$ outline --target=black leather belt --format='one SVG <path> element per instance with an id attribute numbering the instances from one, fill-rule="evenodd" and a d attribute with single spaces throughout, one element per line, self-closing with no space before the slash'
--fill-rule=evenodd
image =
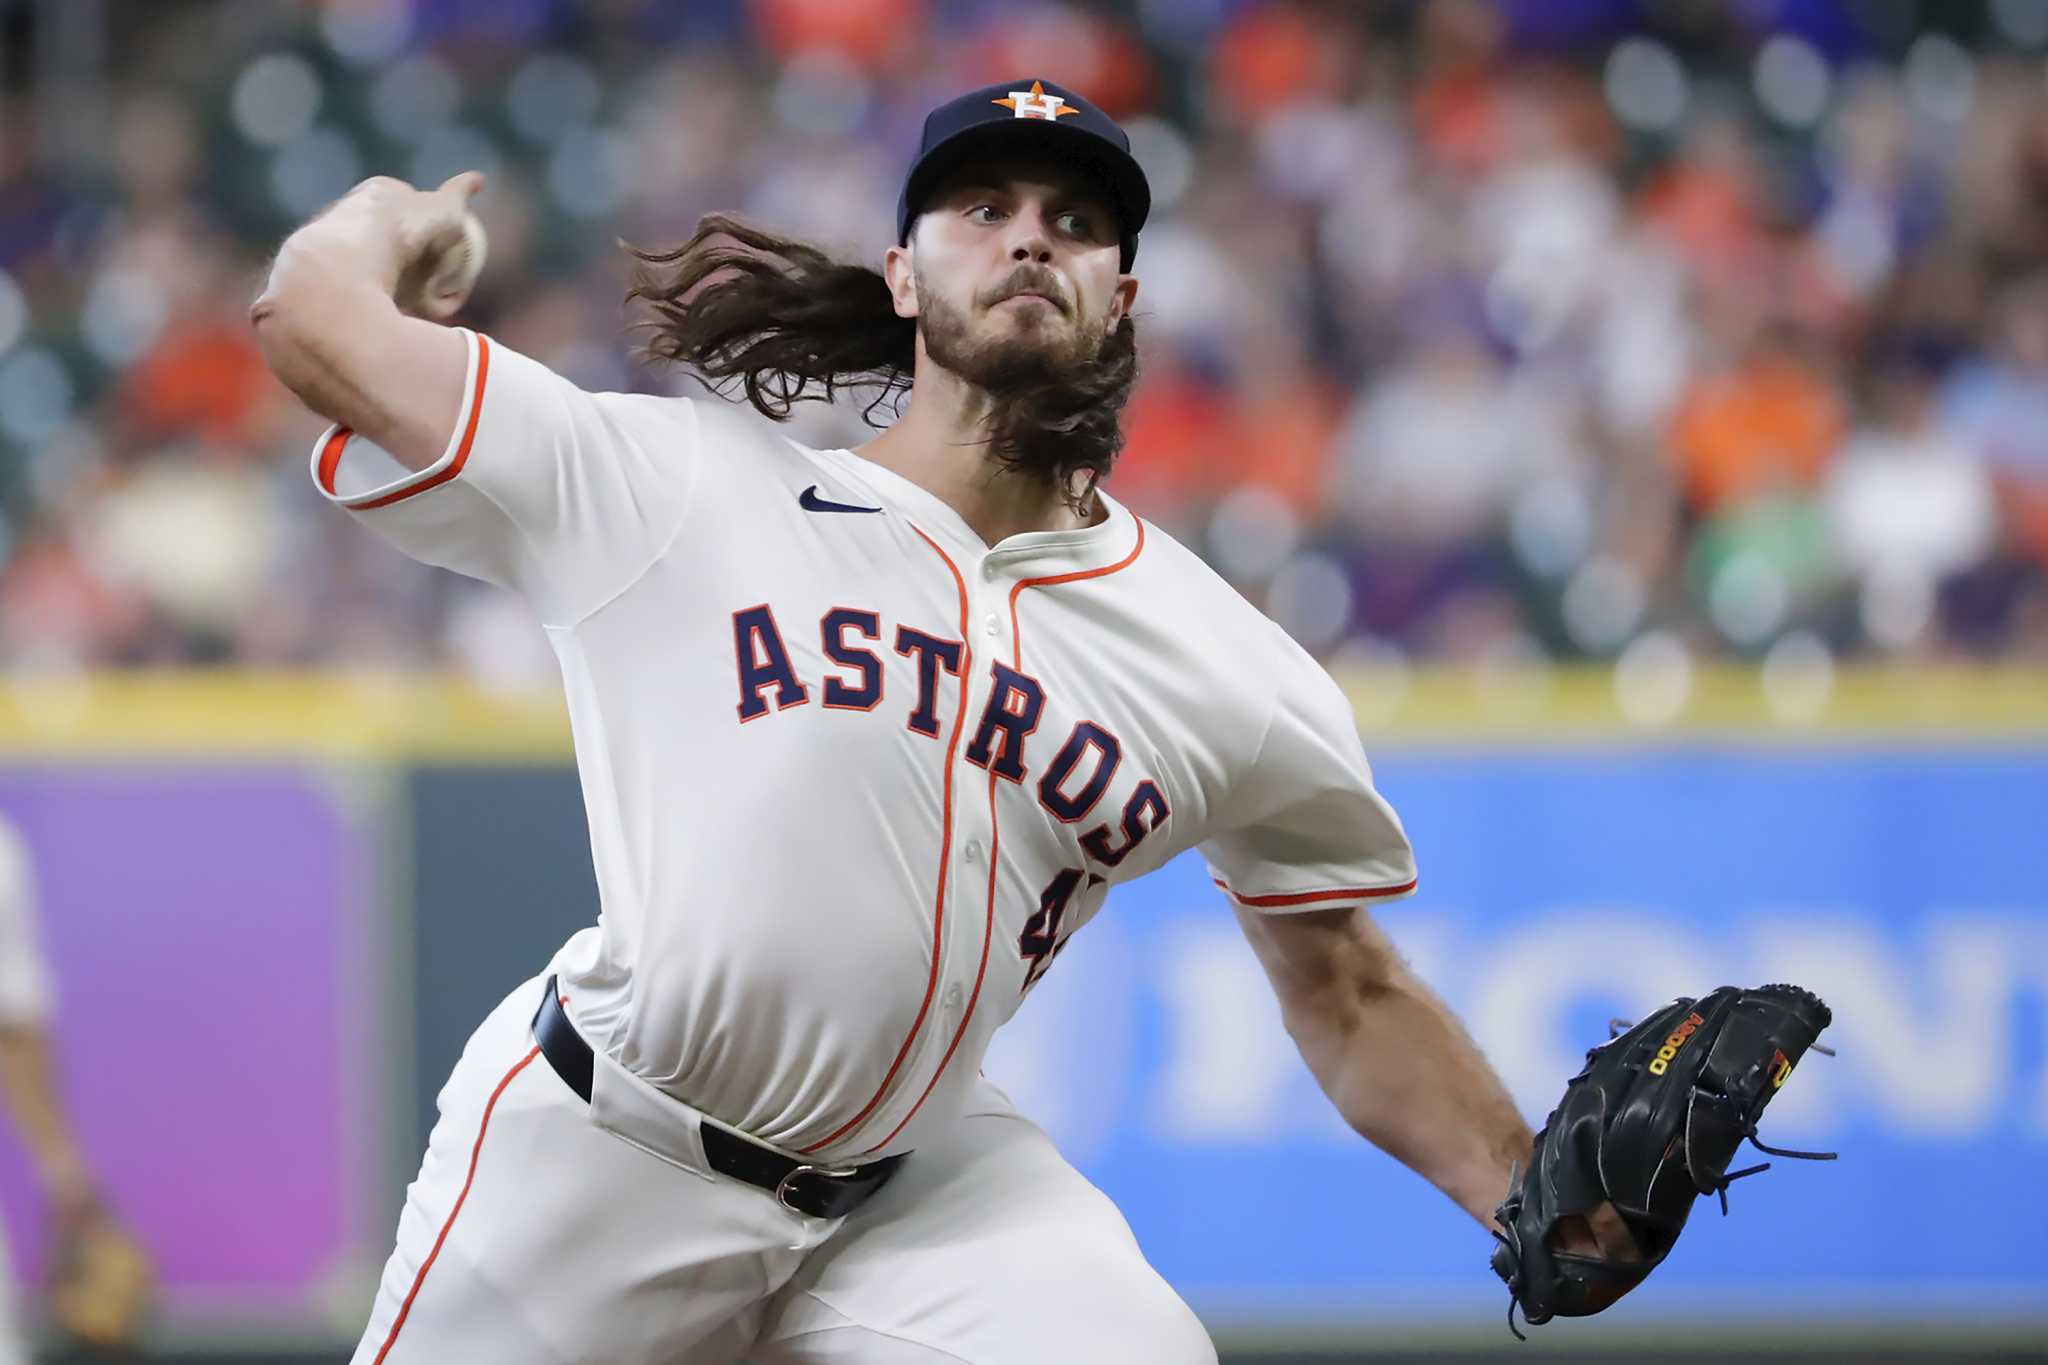
<path id="1" fill-rule="evenodd" d="M 700 1122 L 700 1134 L 707 1161 L 714 1170 L 772 1193 L 786 1207 L 814 1218 L 837 1218 L 851 1213 L 886 1184 L 908 1154 L 884 1158 L 858 1166 L 837 1167 L 804 1163 L 766 1148 L 708 1122 Z M 594 1067 L 593 1051 L 576 1031 L 561 1004 L 556 978 L 551 975 L 531 1029 L 542 1054 L 565 1083 L 588 1104 L 591 1096 Z"/>

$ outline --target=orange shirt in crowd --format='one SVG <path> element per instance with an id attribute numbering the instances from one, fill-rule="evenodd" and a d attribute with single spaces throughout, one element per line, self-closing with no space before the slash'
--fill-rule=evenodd
<path id="1" fill-rule="evenodd" d="M 1232 413 L 1235 448 L 1227 455 L 1233 483 L 1261 486 L 1279 495 L 1306 525 L 1322 520 L 1319 507 L 1337 430 L 1343 415 L 1343 402 L 1330 385 L 1309 376 L 1244 393 L 1236 402 Z"/>
<path id="2" fill-rule="evenodd" d="M 1216 389 L 1181 371 L 1164 367 L 1147 375 L 1125 410 L 1126 445 L 1115 466 L 1109 490 L 1141 513 L 1167 518 L 1214 501 L 1238 487 L 1258 486 L 1275 493 L 1306 526 L 1321 522 L 1320 501 L 1344 406 L 1342 396 L 1324 381 L 1308 377 L 1260 385 L 1239 394 Z"/>
<path id="3" fill-rule="evenodd" d="M 265 401 L 275 395 L 275 383 L 254 340 L 253 331 L 238 319 L 208 318 L 169 328 L 125 376 L 121 396 L 125 416 L 140 431 L 195 434 L 222 448 L 235 447 L 248 437 Z"/>
<path id="4" fill-rule="evenodd" d="M 1698 511 L 1709 513 L 1780 487 L 1814 487 L 1843 436 L 1845 419 L 1841 404 L 1829 386 L 1809 368 L 1787 357 L 1766 355 L 1730 372 L 1698 379 L 1681 400 L 1672 420 L 1671 446 L 1689 502 Z"/>
<path id="5" fill-rule="evenodd" d="M 1254 6 L 1245 8 L 1218 36 L 1211 59 L 1211 73 L 1223 98 L 1221 105 L 1255 123 L 1295 104 L 1328 99 L 1337 91 L 1340 77 L 1332 44 L 1308 13 L 1283 6 Z"/>
<path id="6" fill-rule="evenodd" d="M 2048 484 L 2033 483 L 2008 475 L 1995 480 L 2002 517 L 2012 544 L 2025 556 L 2044 566 L 2048 566 Z"/>
<path id="7" fill-rule="evenodd" d="M 927 23 L 924 0 L 755 0 L 751 6 L 755 32 L 763 47 L 782 62 L 822 52 L 837 56 L 867 71 L 880 70 L 906 33 L 922 33 Z"/>
<path id="8" fill-rule="evenodd" d="M 1169 518 L 1181 507 L 1214 496 L 1231 453 L 1229 413 L 1221 391 L 1169 362 L 1162 362 L 1147 373 L 1134 392 L 1122 416 L 1126 440 L 1106 487 L 1141 514 Z"/>

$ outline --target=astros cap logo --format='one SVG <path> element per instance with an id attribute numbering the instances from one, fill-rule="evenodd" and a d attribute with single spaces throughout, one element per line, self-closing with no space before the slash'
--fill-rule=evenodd
<path id="1" fill-rule="evenodd" d="M 1045 94 L 1041 81 L 1034 81 L 1029 91 L 1009 91 L 1007 97 L 991 100 L 993 104 L 1013 109 L 1015 118 L 1034 118 L 1054 120 L 1062 116 L 1081 112 L 1076 108 L 1066 104 L 1060 96 Z"/>

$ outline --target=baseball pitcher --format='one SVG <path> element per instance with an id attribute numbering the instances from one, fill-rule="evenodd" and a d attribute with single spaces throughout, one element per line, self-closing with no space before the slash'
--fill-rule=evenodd
<path id="1" fill-rule="evenodd" d="M 431 190 L 368 180 L 285 242 L 251 316 L 270 366 L 294 394 L 334 423 L 310 460 L 320 492 L 411 556 L 510 588 L 529 600 L 561 662 L 601 896 L 601 915 L 482 1023 L 453 1071 L 358 1353 L 357 1365 L 756 1362 L 778 1365 L 1203 1365 L 1216 1357 L 1199 1321 L 1148 1265 L 1116 1210 L 978 1070 L 990 1038 L 1114 888 L 1198 847 L 1267 972 L 1305 1059 L 1344 1118 L 1487 1226 L 1531 1152 L 1532 1134 L 1461 1027 L 1391 950 L 1367 911 L 1416 889 L 1411 846 L 1365 763 L 1346 698 L 1318 665 L 1190 552 L 1105 492 L 1134 375 L 1134 261 L 1150 191 L 1121 128 L 1065 86 L 1025 79 L 967 93 L 932 112 L 900 193 L 899 238 L 875 271 L 722 216 L 673 251 L 636 253 L 652 354 L 735 390 L 771 418 L 853 382 L 908 396 L 900 418 L 857 449 L 809 449 L 711 400 L 586 392 L 494 339 L 447 323 L 465 296 L 472 173 Z M 1626 1235 L 1604 1207 L 1566 1219 L 1554 1245 L 1626 1259 Z"/>

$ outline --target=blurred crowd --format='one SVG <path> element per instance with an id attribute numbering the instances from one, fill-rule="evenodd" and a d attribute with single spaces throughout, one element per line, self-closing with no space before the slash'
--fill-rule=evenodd
<path id="1" fill-rule="evenodd" d="M 339 0 L 291 3 L 0 0 L 0 660 L 15 668 L 197 664 L 449 666 L 515 684 L 551 673 L 541 636 L 504 595 L 409 563 L 318 501 L 304 466 L 319 424 L 269 378 L 245 321 L 268 255 L 289 230 L 370 173 L 428 183 L 481 167 L 492 257 L 468 321 L 590 387 L 702 393 L 696 382 L 636 361 L 620 242 L 674 244 L 709 210 L 736 210 L 872 263 L 891 239 L 895 193 L 925 110 L 971 84 L 1038 73 L 1080 89 L 1126 123 L 1156 196 L 1135 266 L 1143 375 L 1110 491 L 1187 542 L 1322 656 L 1613 659 L 1649 637 L 1690 656 L 2048 657 L 2048 4 L 1768 0 L 1712 5 L 1595 0 L 1302 3 L 1166 0 L 1076 6 L 915 0 Z M 804 411 L 791 434 L 828 447 L 862 440 L 861 401 Z"/>

